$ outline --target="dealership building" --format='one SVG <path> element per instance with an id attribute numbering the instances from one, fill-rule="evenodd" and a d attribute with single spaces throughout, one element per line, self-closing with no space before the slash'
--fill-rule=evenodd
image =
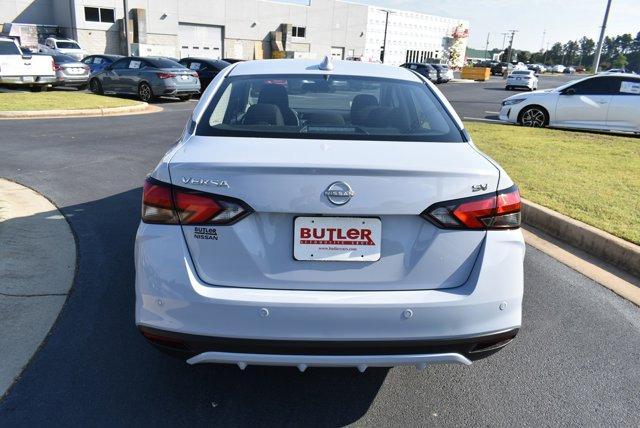
<path id="1" fill-rule="evenodd" d="M 247 59 L 276 58 L 319 58 L 330 53 L 337 58 L 358 58 L 364 61 L 379 61 L 384 46 L 384 62 L 395 66 L 408 61 L 430 61 L 454 59 L 455 65 L 462 65 L 469 25 L 468 21 L 403 10 L 388 9 L 338 0 L 311 0 L 305 5 L 267 0 L 0 0 L 0 23 L 20 23 L 37 25 L 40 36 L 54 32 L 77 41 L 90 53 L 157 55 L 176 57 L 196 56 L 201 57 Z M 452 53 L 461 49 L 462 54 Z"/>

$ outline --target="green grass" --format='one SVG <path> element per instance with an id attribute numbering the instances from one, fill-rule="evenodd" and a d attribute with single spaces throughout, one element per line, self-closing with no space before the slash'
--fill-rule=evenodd
<path id="1" fill-rule="evenodd" d="M 103 96 L 78 92 L 60 91 L 58 92 L 48 92 L 34 93 L 28 92 L 0 93 L 0 111 L 25 111 L 48 110 L 86 109 L 131 106 L 140 103 L 134 100 Z"/>
<path id="2" fill-rule="evenodd" d="M 466 126 L 477 146 L 501 164 L 518 186 L 523 197 L 634 243 L 640 244 L 640 138 L 579 132 L 509 126 L 472 122 L 466 122 Z"/>

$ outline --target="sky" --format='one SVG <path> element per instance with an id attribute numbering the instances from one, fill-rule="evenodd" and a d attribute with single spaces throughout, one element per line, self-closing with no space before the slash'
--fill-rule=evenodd
<path id="1" fill-rule="evenodd" d="M 544 47 L 557 41 L 564 42 L 578 39 L 585 35 L 597 41 L 606 6 L 607 0 L 348 0 L 348 1 L 398 9 L 408 10 L 449 17 L 470 20 L 470 35 L 468 46 L 484 50 L 489 32 L 489 48 L 502 48 L 504 38 L 502 33 L 512 29 L 517 30 L 514 40 L 514 48 L 535 51 L 540 50 L 543 45 L 543 31 L 547 31 L 544 37 Z M 635 36 L 640 30 L 640 0 L 612 0 L 612 4 L 606 34 L 611 35 L 630 33 Z M 308 4 L 308 0 L 279 0 L 295 3 Z"/>

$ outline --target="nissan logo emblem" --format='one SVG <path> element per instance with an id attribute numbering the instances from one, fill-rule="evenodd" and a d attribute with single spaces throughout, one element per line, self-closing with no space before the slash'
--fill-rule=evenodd
<path id="1" fill-rule="evenodd" d="M 330 202 L 336 205 L 343 205 L 350 201 L 350 200 L 355 194 L 351 188 L 346 182 L 340 181 L 336 181 L 328 186 L 324 193 Z"/>

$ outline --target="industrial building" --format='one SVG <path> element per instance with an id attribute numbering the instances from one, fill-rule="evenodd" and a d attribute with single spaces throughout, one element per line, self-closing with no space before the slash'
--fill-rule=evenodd
<path id="1" fill-rule="evenodd" d="M 41 33 L 51 33 L 53 28 L 59 35 L 77 40 L 84 49 L 91 53 L 162 55 L 173 57 L 197 56 L 202 57 L 248 59 L 275 58 L 319 58 L 329 53 L 338 58 L 353 58 L 365 61 L 381 61 L 393 65 L 411 61 L 455 60 L 453 65 L 462 65 L 469 25 L 466 20 L 441 17 L 417 12 L 380 8 L 368 5 L 337 0 L 311 0 L 305 5 L 267 0 L 0 0 L 0 23 L 21 23 L 38 25 Z"/>

